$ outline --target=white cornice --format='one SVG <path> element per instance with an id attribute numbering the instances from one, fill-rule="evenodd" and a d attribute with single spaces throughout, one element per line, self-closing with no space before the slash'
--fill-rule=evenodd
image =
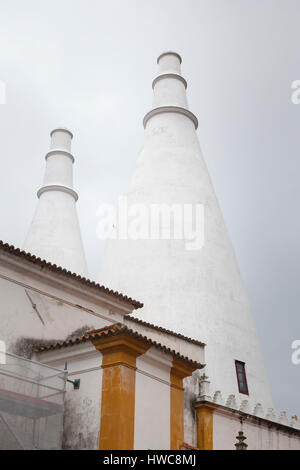
<path id="1" fill-rule="evenodd" d="M 101 368 L 102 358 L 102 353 L 97 350 L 91 342 L 90 340 L 86 342 L 77 344 L 66 348 L 66 347 L 58 349 L 51 350 L 35 353 L 35 357 L 37 357 L 39 362 L 50 365 L 58 361 L 63 361 L 83 359 L 89 359 L 93 358 L 99 359 L 99 368 Z M 74 371 L 68 373 L 70 374 L 74 374 Z"/>
<path id="2" fill-rule="evenodd" d="M 75 160 L 73 154 L 68 151 L 64 149 L 60 149 L 58 148 L 56 149 L 51 149 L 45 156 L 46 161 L 48 157 L 53 155 L 60 154 L 58 155 L 63 155 L 69 157 L 71 160 L 73 164 Z"/>
<path id="3" fill-rule="evenodd" d="M 155 85 L 158 81 L 159 81 L 163 79 L 168 79 L 168 78 L 180 80 L 184 85 L 186 89 L 187 87 L 187 83 L 186 81 L 181 75 L 173 73 L 165 73 L 160 75 L 159 75 L 153 80 L 152 85 L 153 90 Z"/>
<path id="4" fill-rule="evenodd" d="M 48 185 L 44 186 L 38 190 L 37 195 L 39 199 L 42 193 L 49 191 L 60 191 L 69 194 L 74 197 L 75 201 L 79 200 L 78 199 L 78 194 L 71 188 L 63 185 L 51 184 L 53 185 Z"/>
<path id="5" fill-rule="evenodd" d="M 166 113 L 176 113 L 181 114 L 187 117 L 194 123 L 195 127 L 196 130 L 198 126 L 198 120 L 196 116 L 191 112 L 185 108 L 180 107 L 176 106 L 162 106 L 153 109 L 146 114 L 143 120 L 143 124 L 144 128 L 146 128 L 147 122 L 153 117 L 159 114 Z"/>

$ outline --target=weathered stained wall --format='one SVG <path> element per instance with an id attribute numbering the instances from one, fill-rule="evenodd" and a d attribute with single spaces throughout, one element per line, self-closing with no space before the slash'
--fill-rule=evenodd
<path id="1" fill-rule="evenodd" d="M 197 447 L 197 423 L 196 412 L 193 405 L 199 393 L 199 386 L 197 376 L 198 375 L 194 373 L 191 377 L 188 377 L 183 380 L 184 388 L 184 441 L 190 445 Z"/>
<path id="2" fill-rule="evenodd" d="M 98 351 L 89 343 L 82 343 L 82 344 L 59 350 L 40 353 L 36 356 L 38 360 L 58 368 L 63 369 L 67 361 L 68 375 L 69 380 L 80 379 L 80 386 L 79 390 L 74 390 L 73 385 L 67 382 L 67 389 L 65 397 L 64 429 L 63 436 L 63 449 L 97 449 L 99 440 L 102 381 L 102 354 Z"/>
<path id="3" fill-rule="evenodd" d="M 80 379 L 80 390 L 74 390 L 72 384 L 67 383 L 67 390 L 65 400 L 65 406 L 63 448 L 68 449 L 97 449 L 99 440 L 101 408 L 102 376 L 102 356 L 91 343 L 87 342 L 68 347 L 42 352 L 35 355 L 35 359 L 42 362 L 60 369 L 64 368 L 66 361 L 70 380 Z M 138 357 L 136 361 L 135 394 L 134 449 L 170 449 L 170 373 L 173 359 L 171 354 L 167 354 L 152 346 L 146 353 Z"/>
<path id="4" fill-rule="evenodd" d="M 93 295 L 86 289 L 80 285 L 68 280 L 56 273 L 49 273 L 49 276 L 42 275 L 40 268 L 34 271 L 20 260 L 14 264 L 7 264 L 0 254 L 0 319 L 1 323 L 0 334 L 0 339 L 6 343 L 6 351 L 28 356 L 28 350 L 21 351 L 24 345 L 21 340 L 25 337 L 33 338 L 36 342 L 48 340 L 64 340 L 76 330 L 84 328 L 99 328 L 123 320 L 123 316 L 116 307 L 116 312 L 111 308 L 105 306 L 105 301 L 102 301 L 101 295 Z"/>
<path id="5" fill-rule="evenodd" d="M 247 438 L 248 450 L 300 450 L 300 438 L 299 431 L 294 434 L 291 428 L 280 426 L 275 423 L 271 424 L 250 418 L 243 423 L 243 430 L 244 434 Z M 213 444 L 214 450 L 235 450 L 234 444 L 237 442 L 236 437 L 241 428 L 239 417 L 233 414 L 223 413 L 220 411 L 215 411 L 213 417 Z"/>

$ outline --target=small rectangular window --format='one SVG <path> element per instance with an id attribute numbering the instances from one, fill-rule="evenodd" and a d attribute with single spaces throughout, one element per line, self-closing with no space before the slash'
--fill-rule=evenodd
<path id="1" fill-rule="evenodd" d="M 245 363 L 240 361 L 237 361 L 236 359 L 235 364 L 237 377 L 239 392 L 244 394 L 249 395 L 247 381 L 245 367 Z"/>

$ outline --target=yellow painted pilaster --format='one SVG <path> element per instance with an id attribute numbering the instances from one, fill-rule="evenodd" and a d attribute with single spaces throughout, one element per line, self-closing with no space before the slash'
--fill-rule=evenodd
<path id="1" fill-rule="evenodd" d="M 212 404 L 199 402 L 194 404 L 194 408 L 196 409 L 197 415 L 197 445 L 200 450 L 213 450 L 213 414 L 216 407 Z"/>
<path id="2" fill-rule="evenodd" d="M 149 345 L 124 333 L 120 335 L 92 340 L 94 345 L 103 355 L 102 368 L 103 368 L 102 387 L 101 415 L 99 445 L 99 450 L 132 450 L 134 446 L 135 388 L 136 358 L 147 351 Z"/>

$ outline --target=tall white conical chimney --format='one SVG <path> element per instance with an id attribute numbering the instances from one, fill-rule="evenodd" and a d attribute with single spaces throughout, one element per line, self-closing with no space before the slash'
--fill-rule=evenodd
<path id="1" fill-rule="evenodd" d="M 39 202 L 23 247 L 27 251 L 39 257 L 84 277 L 88 277 L 88 271 L 81 236 L 79 223 L 75 203 L 79 197 L 73 188 L 73 168 L 74 158 L 71 152 L 71 141 L 73 137 L 72 133 L 64 128 L 57 128 L 50 133 L 51 141 L 50 150 L 46 155 L 46 168 L 43 185 L 38 191 Z"/>
<path id="2" fill-rule="evenodd" d="M 203 158 L 196 133 L 197 119 L 188 109 L 186 94 L 186 82 L 181 75 L 181 58 L 177 53 L 169 52 L 158 57 L 158 75 L 153 82 L 154 97 L 152 110 L 146 114 L 144 120 L 145 134 L 143 147 L 140 153 L 127 195 L 128 209 L 134 204 L 140 204 L 148 207 L 152 204 L 193 204 L 202 204 L 204 208 L 204 246 L 198 250 L 187 250 L 185 240 L 124 239 L 109 240 L 101 265 L 99 278 L 102 283 L 141 300 L 145 305 L 136 313 L 139 318 L 170 329 L 206 343 L 206 373 L 210 379 L 212 392 L 220 390 L 224 397 L 234 394 L 245 400 L 245 395 L 239 392 L 236 362 L 245 363 L 250 403 L 258 402 L 267 407 L 273 406 L 256 330 L 235 257 L 208 172 Z"/>

